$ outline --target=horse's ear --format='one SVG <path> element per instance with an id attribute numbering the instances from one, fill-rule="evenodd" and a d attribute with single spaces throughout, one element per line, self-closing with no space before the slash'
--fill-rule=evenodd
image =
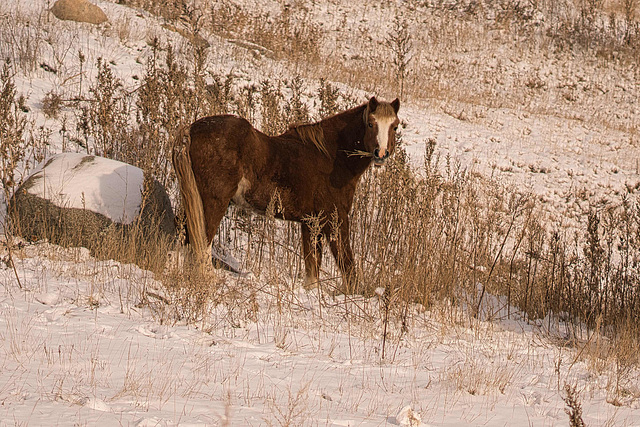
<path id="1" fill-rule="evenodd" d="M 400 102 L 398 98 L 395 99 L 395 100 L 391 102 L 391 105 L 395 112 L 397 114 L 399 110 L 400 104 Z"/>
<path id="2" fill-rule="evenodd" d="M 374 113 L 379 103 L 377 99 L 374 96 L 370 98 L 368 105 L 369 113 Z"/>

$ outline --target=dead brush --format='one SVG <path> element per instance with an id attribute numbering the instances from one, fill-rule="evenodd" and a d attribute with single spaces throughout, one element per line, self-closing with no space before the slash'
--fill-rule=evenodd
<path id="1" fill-rule="evenodd" d="M 116 154 L 122 151 L 123 132 L 128 128 L 128 108 L 123 91 L 123 85 L 120 79 L 116 77 L 110 65 L 103 58 L 98 58 L 97 63 L 98 72 L 96 82 L 89 89 L 93 100 L 88 103 L 88 124 L 94 144 L 93 151 L 96 155 L 113 159 L 118 158 Z"/>
<path id="2" fill-rule="evenodd" d="M 230 73 L 225 76 L 214 74 L 211 75 L 213 82 L 206 86 L 208 100 L 207 102 L 210 107 L 208 113 L 212 115 L 225 114 L 229 113 L 234 98 L 233 91 L 234 80 L 233 75 Z"/>
<path id="3" fill-rule="evenodd" d="M 20 9 L 20 6 L 10 11 L 4 3 L 0 8 L 0 57 L 9 61 L 24 73 L 29 74 L 34 72 L 40 63 L 47 34 L 47 29 L 45 24 L 42 20 L 42 15 L 38 14 L 29 15 L 26 11 Z"/>
<path id="4" fill-rule="evenodd" d="M 564 390 L 566 395 L 563 398 L 568 408 L 565 408 L 565 412 L 569 417 L 569 422 L 571 427 L 585 427 L 586 425 L 582 418 L 582 408 L 581 403 L 579 399 L 579 394 L 575 385 L 565 384 Z"/>
<path id="5" fill-rule="evenodd" d="M 223 297 L 225 288 L 223 279 L 210 269 L 203 270 L 197 265 L 191 262 L 197 257 L 182 250 L 175 250 L 171 261 L 162 272 L 160 278 L 167 296 L 164 304 L 156 310 L 156 314 L 162 322 L 173 323 L 180 321 L 189 324 L 201 324 L 205 330 L 210 321 L 210 313 L 215 304 L 224 301 Z"/>
<path id="6" fill-rule="evenodd" d="M 57 119 L 60 114 L 62 108 L 63 100 L 61 95 L 53 91 L 49 91 L 42 100 L 42 110 L 46 117 L 50 118 Z"/>
<path id="7" fill-rule="evenodd" d="M 317 90 L 317 94 L 319 99 L 318 113 L 319 119 L 322 119 L 331 116 L 340 110 L 340 92 L 338 88 L 330 82 L 323 78 L 321 78 L 319 82 L 319 86 Z"/>
<path id="8" fill-rule="evenodd" d="M 296 63 L 305 62 L 317 63 L 320 58 L 319 45 L 324 36 L 323 29 L 309 16 L 310 12 L 303 6 L 296 4 L 283 6 L 281 10 L 274 14 L 262 13 L 252 13 L 229 2 L 221 1 L 213 5 L 211 11 L 211 32 L 249 41 L 265 49 L 277 59 L 286 58 Z"/>
<path id="9" fill-rule="evenodd" d="M 284 114 L 286 117 L 286 122 L 289 124 L 298 124 L 305 123 L 310 121 L 310 115 L 308 106 L 303 102 L 304 88 L 304 79 L 299 75 L 297 75 L 285 84 L 291 91 L 291 97 L 289 101 L 284 103 Z"/>
<path id="10" fill-rule="evenodd" d="M 368 293 L 377 288 L 383 288 L 398 296 L 398 312 L 402 314 L 404 306 L 403 301 L 419 302 L 427 306 L 431 305 L 432 298 L 455 297 L 467 282 L 465 278 L 471 262 L 462 260 L 470 254 L 462 248 L 464 232 L 461 228 L 461 215 L 462 185 L 444 186 L 444 180 L 418 180 L 406 162 L 406 156 L 400 147 L 394 156 L 382 170 L 371 170 L 360 187 L 353 211 L 355 242 L 359 242 L 359 251 L 362 255 L 362 268 Z M 462 171 L 450 178 L 468 182 Z M 364 212 L 374 212 L 370 216 Z"/>
<path id="11" fill-rule="evenodd" d="M 638 201 L 629 199 L 600 213 L 605 220 L 596 220 L 595 213 L 585 219 L 587 226 L 584 238 L 561 231 L 540 214 L 533 199 L 449 165 L 443 169 L 434 167 L 433 148 L 427 150 L 424 177 L 418 177 L 408 165 L 401 148 L 385 167 L 370 171 L 360 185 L 352 214 L 352 231 L 360 258 L 365 293 L 372 294 L 377 287 L 385 290 L 385 326 L 390 318 L 407 325 L 407 303 L 419 303 L 428 308 L 435 301 L 450 300 L 471 315 L 490 319 L 512 316 L 517 308 L 531 321 L 560 316 L 580 335 L 602 321 L 602 333 L 616 342 L 629 331 L 638 314 L 638 264 L 631 260 L 640 259 L 638 248 Z M 507 297 L 501 305 L 488 305 L 487 295 Z M 637 358 L 624 359 L 627 366 L 638 364 Z"/>
<path id="12" fill-rule="evenodd" d="M 195 86 L 197 81 L 202 87 L 202 61 L 206 60 L 203 56 L 193 57 L 194 65 L 191 69 L 178 63 L 171 45 L 167 46 L 163 61 L 160 43 L 156 38 L 152 43 L 152 54 L 148 60 L 143 78 L 135 100 L 136 116 L 136 126 L 133 138 L 125 139 L 126 144 L 119 154 L 123 159 L 147 171 L 171 192 L 170 184 L 173 180 L 173 173 L 170 161 L 174 134 L 186 122 L 198 116 L 198 109 L 204 104 L 196 94 Z M 200 93 L 204 94 L 205 90 L 201 88 Z"/>
<path id="13" fill-rule="evenodd" d="M 254 84 L 249 84 L 240 88 L 238 96 L 235 99 L 235 108 L 238 115 L 247 119 L 248 121 L 253 123 L 255 120 L 256 113 L 259 107 L 259 87 Z"/>
<path id="14" fill-rule="evenodd" d="M 26 149 L 24 138 L 27 125 L 27 119 L 20 107 L 19 100 L 17 96 L 13 73 L 9 62 L 5 62 L 0 73 L 0 178 L 3 188 L 5 200 L 8 201 L 14 189 L 22 180 L 20 173 L 25 159 Z"/>
<path id="15" fill-rule="evenodd" d="M 465 392 L 471 395 L 479 395 L 504 394 L 513 379 L 517 374 L 512 367 L 505 363 L 501 365 L 500 363 L 483 363 L 477 359 L 469 358 L 453 366 L 447 368 L 441 375 L 443 380 L 454 385 L 458 392 Z"/>
<path id="16" fill-rule="evenodd" d="M 393 26 L 386 41 L 390 47 L 392 53 L 393 63 L 395 67 L 398 90 L 400 99 L 404 99 L 404 86 L 405 80 L 409 71 L 408 67 L 412 59 L 413 44 L 407 21 L 402 19 L 397 11 L 394 19 Z"/>
<path id="17" fill-rule="evenodd" d="M 269 135 L 277 135 L 283 133 L 287 128 L 288 123 L 283 113 L 281 105 L 283 104 L 283 95 L 279 87 L 274 87 L 270 81 L 266 80 L 262 82 L 260 90 L 261 98 L 261 102 L 262 131 Z"/>
<path id="18" fill-rule="evenodd" d="M 540 101 L 560 90 L 554 86 L 529 79 L 504 91 L 496 91 L 495 86 L 513 77 L 510 70 L 501 63 L 489 66 L 474 59 L 467 62 L 449 53 L 454 52 L 468 56 L 469 52 L 481 51 L 496 43 L 496 37 L 507 46 L 510 55 L 539 55 L 541 50 L 559 58 L 576 47 L 580 55 L 588 60 L 604 57 L 607 64 L 616 56 L 631 64 L 635 61 L 633 52 L 638 40 L 638 26 L 634 19 L 635 0 L 626 0 L 614 10 L 600 1 L 585 1 L 574 4 L 565 2 L 493 3 L 480 8 L 459 4 L 449 7 L 439 4 L 424 5 L 428 22 L 399 22 L 384 40 L 396 53 L 395 66 L 380 66 L 380 58 L 370 51 L 371 33 L 364 27 L 345 44 L 361 52 L 369 52 L 350 59 L 348 54 L 336 55 L 331 34 L 325 29 L 316 25 L 313 13 L 301 4 L 284 5 L 275 12 L 252 11 L 224 0 L 205 5 L 197 1 L 168 2 L 163 0 L 136 0 L 131 3 L 142 7 L 176 24 L 186 25 L 195 32 L 211 32 L 239 42 L 248 41 L 257 46 L 255 54 L 290 60 L 306 78 L 324 78 L 343 82 L 353 87 L 382 93 L 396 91 L 398 85 L 402 95 L 409 99 L 423 100 L 431 98 L 497 107 L 521 105 L 526 99 L 528 109 L 539 110 Z M 411 52 L 411 43 L 431 46 L 428 52 Z M 602 123 L 612 121 L 597 116 L 589 107 L 584 113 Z M 468 82 L 470 74 L 479 76 L 480 84 L 460 84 L 451 82 Z M 407 33 L 404 29 L 416 26 L 416 30 Z M 627 120 L 624 127 L 634 126 Z M 495 28 L 502 28 L 499 36 Z M 537 88 L 532 94 L 531 85 Z"/>

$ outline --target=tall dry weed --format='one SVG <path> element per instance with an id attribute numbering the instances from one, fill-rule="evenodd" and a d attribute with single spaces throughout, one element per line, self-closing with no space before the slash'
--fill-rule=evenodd
<path id="1" fill-rule="evenodd" d="M 23 169 L 26 149 L 24 140 L 27 123 L 26 117 L 21 108 L 15 85 L 13 71 L 9 62 L 5 62 L 0 73 L 0 178 L 3 188 L 5 200 L 8 200 L 15 187 L 21 183 L 20 171 Z"/>

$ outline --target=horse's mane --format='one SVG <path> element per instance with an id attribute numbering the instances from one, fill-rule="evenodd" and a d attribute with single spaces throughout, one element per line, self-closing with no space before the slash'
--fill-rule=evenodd
<path id="1" fill-rule="evenodd" d="M 397 115 L 391 103 L 385 102 L 379 102 L 376 107 L 374 114 L 379 118 L 386 117 L 393 117 Z M 363 114 L 363 120 L 366 126 L 368 123 L 369 116 L 370 110 L 370 106 L 368 103 L 365 107 Z"/>
<path id="2" fill-rule="evenodd" d="M 327 147 L 321 122 L 309 124 L 293 124 L 289 126 L 289 131 L 295 131 L 303 142 L 312 144 L 322 153 L 328 157 L 330 157 Z M 378 102 L 374 113 L 378 118 L 385 117 L 396 117 L 396 112 L 391 104 L 387 102 Z M 359 109 L 363 109 L 363 122 L 367 125 L 370 111 L 370 103 L 368 103 L 336 115 L 358 111 Z"/>
<path id="3" fill-rule="evenodd" d="M 322 153 L 329 158 L 330 156 L 326 146 L 326 142 L 322 126 L 320 122 L 316 123 L 310 124 L 298 124 L 290 125 L 289 129 L 294 130 L 303 142 L 312 144 Z"/>

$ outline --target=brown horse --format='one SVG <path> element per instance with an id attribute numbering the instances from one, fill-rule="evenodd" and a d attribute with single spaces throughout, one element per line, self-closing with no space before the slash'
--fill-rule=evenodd
<path id="1" fill-rule="evenodd" d="M 343 277 L 344 291 L 356 291 L 356 274 L 350 240 L 349 215 L 358 182 L 372 162 L 377 165 L 383 164 L 395 148 L 395 134 L 398 124 L 399 99 L 390 103 L 377 101 L 373 96 L 367 103 L 312 124 L 292 126 L 282 135 L 270 137 L 257 130 L 245 119 L 229 115 L 213 116 L 200 119 L 182 131 L 176 141 L 173 154 L 173 162 L 177 175 L 185 209 L 189 239 L 195 252 L 204 259 L 210 256 L 210 245 L 230 202 L 264 213 L 271 202 L 277 198 L 281 218 L 301 223 L 306 286 L 315 286 L 318 281 L 322 252 L 322 239 L 314 236 L 309 218 L 320 219 L 320 232 L 329 242 L 332 253 Z"/>

